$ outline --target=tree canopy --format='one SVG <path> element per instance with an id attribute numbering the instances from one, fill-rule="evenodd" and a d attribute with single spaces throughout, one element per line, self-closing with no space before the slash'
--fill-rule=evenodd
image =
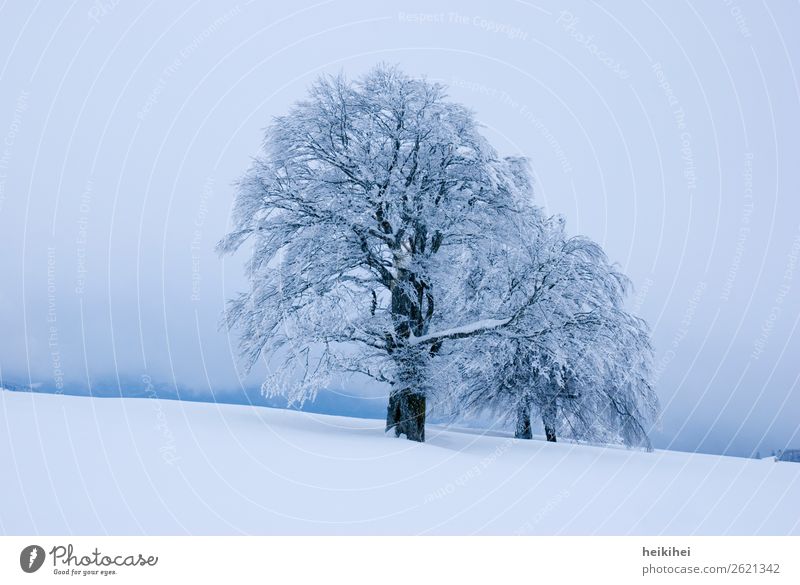
<path id="1" fill-rule="evenodd" d="M 521 406 L 549 412 L 576 438 L 618 435 L 627 443 L 644 443 L 647 422 L 658 406 L 648 382 L 650 349 L 646 325 L 622 309 L 628 281 L 607 259 L 600 246 L 586 238 L 566 236 L 563 219 L 548 217 L 533 204 L 533 179 L 526 159 L 500 156 L 482 136 L 471 111 L 448 100 L 442 85 L 404 75 L 397 67 L 380 66 L 353 82 L 342 76 L 319 78 L 305 99 L 268 125 L 262 150 L 238 185 L 231 232 L 218 244 L 221 252 L 232 253 L 247 243 L 249 288 L 231 301 L 226 316 L 228 325 L 240 330 L 242 354 L 251 365 L 261 356 L 270 358 L 271 374 L 263 386 L 266 393 L 284 393 L 294 402 L 312 398 L 333 373 L 360 373 L 390 386 L 387 429 L 423 441 L 427 399 L 455 405 L 460 413 L 482 408 L 501 413 Z"/>

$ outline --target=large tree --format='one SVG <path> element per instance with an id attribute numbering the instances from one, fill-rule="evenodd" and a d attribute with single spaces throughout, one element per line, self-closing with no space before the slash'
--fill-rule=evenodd
<path id="1" fill-rule="evenodd" d="M 608 413 L 611 405 L 617 414 L 602 419 L 604 429 L 642 429 L 639 405 L 650 402 L 647 368 L 636 370 L 635 385 L 614 355 L 650 357 L 646 331 L 621 309 L 626 280 L 607 260 L 601 248 L 586 238 L 565 237 L 563 219 L 546 217 L 533 205 L 530 172 L 524 159 L 499 157 L 481 135 L 471 112 L 447 100 L 442 85 L 408 77 L 393 67 L 380 66 L 356 81 L 327 76 L 314 83 L 308 97 L 269 125 L 262 150 L 239 184 L 231 233 L 219 245 L 224 253 L 250 243 L 249 289 L 229 303 L 228 324 L 241 330 L 241 349 L 251 364 L 264 355 L 273 370 L 263 390 L 284 393 L 295 403 L 312 397 L 333 372 L 358 372 L 390 385 L 386 429 L 423 442 L 427 400 L 432 396 L 461 410 L 514 403 L 519 435 L 529 436 L 531 411 L 539 412 L 554 439 L 558 421 L 594 432 L 586 417 Z M 613 339 L 626 340 L 614 348 Z"/>
<path id="2" fill-rule="evenodd" d="M 354 82 L 341 76 L 319 78 L 306 98 L 268 126 L 262 150 L 238 186 L 231 233 L 219 243 L 220 251 L 233 252 L 247 242 L 251 246 L 247 272 L 251 287 L 229 303 L 227 322 L 241 330 L 241 349 L 251 364 L 265 354 L 274 374 L 264 385 L 265 392 L 287 392 L 290 400 L 301 401 L 311 397 L 330 372 L 359 372 L 391 385 L 386 427 L 413 440 L 423 441 L 427 397 L 432 392 L 430 367 L 445 340 L 464 338 L 511 323 L 515 316 L 483 313 L 481 318 L 467 324 L 457 309 L 464 304 L 455 298 L 459 281 L 489 242 L 497 238 L 531 188 L 526 166 L 519 159 L 502 159 L 480 134 L 471 112 L 447 100 L 441 85 L 403 75 L 396 67 L 380 66 Z"/>

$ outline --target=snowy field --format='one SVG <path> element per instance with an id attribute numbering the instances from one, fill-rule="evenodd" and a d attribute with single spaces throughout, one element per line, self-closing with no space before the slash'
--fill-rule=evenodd
<path id="1" fill-rule="evenodd" d="M 140 399 L 98 399 L 1 391 L 0 396 L 0 467 L 0 532 L 7 534 L 40 533 L 106 534 L 799 534 L 800 468 L 799 464 L 661 451 L 650 453 L 620 449 L 526 441 L 428 427 L 428 443 L 418 444 L 384 435 L 379 421 L 337 417 L 257 407 Z"/>

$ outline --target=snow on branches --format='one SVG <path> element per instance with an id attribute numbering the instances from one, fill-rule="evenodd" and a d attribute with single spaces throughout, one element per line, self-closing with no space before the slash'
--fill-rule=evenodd
<path id="1" fill-rule="evenodd" d="M 386 429 L 422 442 L 428 399 L 457 406 L 456 410 L 524 408 L 550 412 L 573 437 L 618 434 L 630 444 L 646 441 L 646 424 L 658 405 L 648 385 L 650 348 L 645 326 L 622 310 L 627 280 L 608 263 L 601 248 L 586 238 L 566 237 L 561 219 L 546 217 L 532 203 L 532 179 L 525 159 L 499 156 L 479 132 L 470 111 L 446 99 L 444 86 L 406 76 L 395 67 L 379 66 L 358 80 L 324 76 L 313 85 L 308 96 L 268 127 L 262 151 L 238 185 L 231 232 L 219 243 L 219 251 L 230 254 L 247 243 L 250 254 L 246 269 L 251 287 L 230 302 L 226 324 L 239 330 L 242 354 L 250 365 L 261 357 L 268 360 L 273 374 L 263 387 L 267 393 L 283 392 L 296 403 L 311 398 L 333 373 L 360 373 L 391 386 Z"/>

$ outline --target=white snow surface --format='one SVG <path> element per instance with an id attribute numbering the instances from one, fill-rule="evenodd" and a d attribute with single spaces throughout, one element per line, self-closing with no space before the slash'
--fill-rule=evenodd
<path id="1" fill-rule="evenodd" d="M 339 417 L 257 407 L 147 399 L 90 398 L 2 391 L 0 395 L 0 532 L 7 534 L 645 534 L 799 534 L 800 464 L 666 451 L 651 452 L 540 441 L 518 441 L 492 433 L 483 435 L 429 426 L 427 444 L 418 444 L 384 434 L 380 421 Z"/>

